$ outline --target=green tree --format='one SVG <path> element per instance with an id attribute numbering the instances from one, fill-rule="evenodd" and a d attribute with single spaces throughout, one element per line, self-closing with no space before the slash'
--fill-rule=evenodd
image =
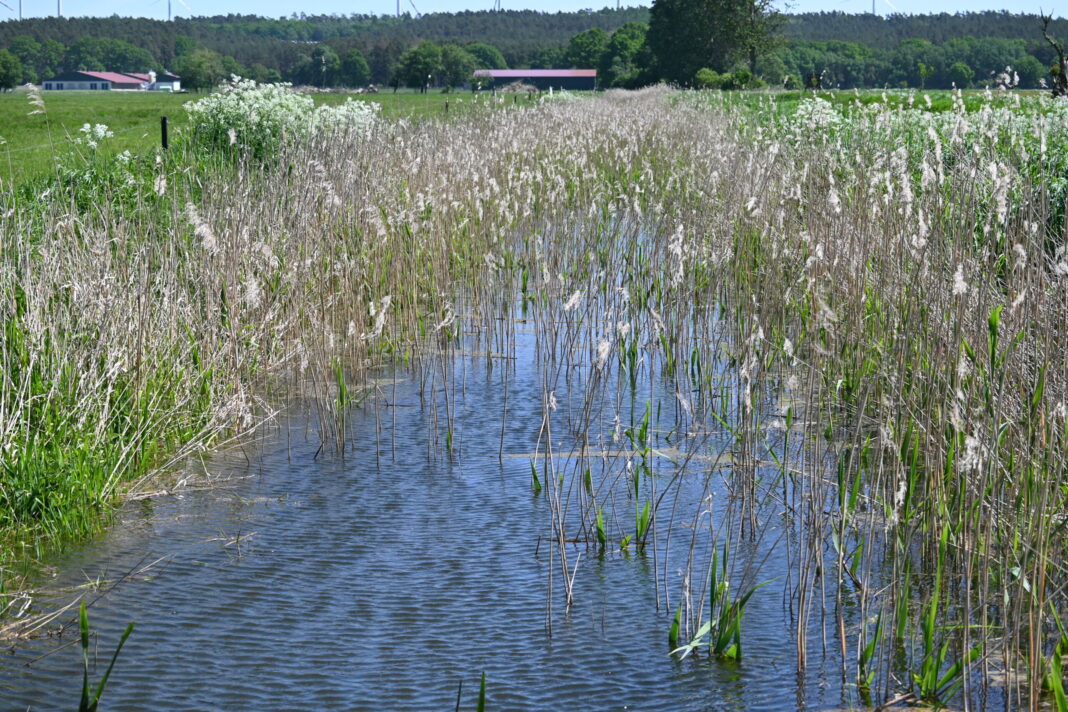
<path id="1" fill-rule="evenodd" d="M 247 70 L 247 77 L 261 84 L 276 83 L 280 82 L 281 78 L 277 70 L 268 67 L 258 62 L 251 65 Z"/>
<path id="2" fill-rule="evenodd" d="M 370 49 L 366 55 L 371 72 L 370 81 L 375 84 L 389 84 L 396 73 L 400 58 L 405 53 L 405 47 L 400 41 L 392 41 L 381 44 L 377 44 Z"/>
<path id="3" fill-rule="evenodd" d="M 659 73 L 664 79 L 685 85 L 691 85 L 698 70 L 708 68 L 721 73 L 730 70 L 739 59 L 747 62 L 752 70 L 759 58 L 775 46 L 784 17 L 771 7 L 770 0 L 654 0 L 651 10 L 647 42 L 656 61 Z"/>
<path id="4" fill-rule="evenodd" d="M 341 83 L 350 87 L 361 87 L 367 85 L 370 79 L 371 71 L 369 66 L 363 54 L 357 49 L 351 49 L 345 55 L 341 62 Z"/>
<path id="5" fill-rule="evenodd" d="M 466 51 L 474 57 L 477 63 L 477 68 L 484 69 L 508 69 L 508 64 L 500 51 L 495 47 L 491 45 L 483 43 L 472 43 L 465 46 Z"/>
<path id="6" fill-rule="evenodd" d="M 616 30 L 611 36 L 597 66 L 598 70 L 598 82 L 603 88 L 616 87 L 630 87 L 638 85 L 650 62 L 645 41 L 647 26 L 640 23 L 627 23 Z"/>
<path id="7" fill-rule="evenodd" d="M 100 39 L 92 37 L 83 37 L 68 47 L 63 59 L 63 68 L 67 71 L 76 71 L 80 70 L 91 71 L 103 71 L 107 69 L 103 61 L 104 48 Z"/>
<path id="8" fill-rule="evenodd" d="M 765 55 L 757 63 L 757 76 L 764 80 L 771 86 L 782 87 L 789 72 L 787 67 L 779 55 L 774 53 Z"/>
<path id="9" fill-rule="evenodd" d="M 739 50 L 751 74 L 755 75 L 758 61 L 781 45 L 783 41 L 780 33 L 786 21 L 785 16 L 773 8 L 771 0 L 734 0 L 729 9 L 734 9 L 726 15 L 733 18 L 736 34 L 739 39 Z"/>
<path id="10" fill-rule="evenodd" d="M 182 83 L 184 87 L 196 90 L 213 88 L 226 76 L 221 55 L 209 49 L 198 49 L 189 55 L 177 58 L 176 72 L 182 77 Z"/>
<path id="11" fill-rule="evenodd" d="M 477 60 L 463 48 L 453 44 L 446 44 L 441 47 L 441 55 L 439 77 L 441 81 L 447 88 L 452 89 L 468 81 L 477 67 Z"/>
<path id="12" fill-rule="evenodd" d="M 569 65 L 574 68 L 596 68 L 602 55 L 608 45 L 608 34 L 602 29 L 596 27 L 577 34 L 571 37 L 566 53 L 566 58 Z"/>
<path id="13" fill-rule="evenodd" d="M 531 69 L 550 69 L 567 68 L 568 64 L 567 58 L 563 49 L 555 47 L 542 47 L 530 62 Z"/>
<path id="14" fill-rule="evenodd" d="M 21 63 L 23 70 L 22 82 L 34 82 L 38 79 L 36 70 L 42 49 L 42 45 L 33 38 L 27 35 L 19 35 L 11 38 L 7 48 Z"/>
<path id="15" fill-rule="evenodd" d="M 430 41 L 423 41 L 414 48 L 409 50 L 402 55 L 396 70 L 396 77 L 407 86 L 414 88 L 419 87 L 424 93 L 435 79 L 440 69 L 442 52 L 440 46 Z"/>
<path id="16" fill-rule="evenodd" d="M 23 73 L 23 67 L 22 63 L 16 55 L 5 49 L 0 49 L 0 90 L 11 90 L 21 81 Z"/>
<path id="17" fill-rule="evenodd" d="M 309 53 L 301 53 L 291 68 L 289 73 L 295 83 L 321 87 L 332 86 L 336 84 L 340 72 L 341 60 L 335 51 L 327 45 L 318 45 Z"/>
<path id="18" fill-rule="evenodd" d="M 38 57 L 38 63 L 36 68 L 39 82 L 48 79 L 56 75 L 66 52 L 66 47 L 59 41 L 52 39 L 47 39 L 41 45 L 41 50 Z"/>
<path id="19" fill-rule="evenodd" d="M 929 78 L 935 74 L 936 68 L 932 65 L 926 65 L 921 62 L 917 64 L 917 69 L 920 79 L 920 86 L 921 90 L 925 88 L 926 83 Z"/>
<path id="20" fill-rule="evenodd" d="M 155 58 L 146 50 L 121 40 L 109 38 L 83 37 L 67 48 L 63 61 L 63 65 L 67 71 L 86 70 L 94 71 L 145 72 L 158 66 Z"/>
<path id="21" fill-rule="evenodd" d="M 910 39 L 900 42 L 898 46 L 892 53 L 890 57 L 891 70 L 888 78 L 893 85 L 917 87 L 926 82 L 926 78 L 921 75 L 921 67 L 925 68 L 940 66 L 945 67 L 945 53 L 942 48 L 934 45 L 929 41 L 921 39 Z M 970 62 L 966 62 L 973 67 L 977 66 Z"/>
<path id="22" fill-rule="evenodd" d="M 194 39 L 186 35 L 178 35 L 174 37 L 173 46 L 173 51 L 175 58 L 186 56 L 190 55 L 199 48 L 198 42 Z"/>
<path id="23" fill-rule="evenodd" d="M 234 76 L 247 77 L 251 74 L 240 62 L 230 55 L 223 55 L 220 59 L 220 63 L 222 70 L 224 79 Z"/>
<path id="24" fill-rule="evenodd" d="M 948 68 L 947 77 L 952 84 L 958 88 L 963 89 L 970 87 L 975 75 L 974 70 L 969 66 L 963 62 L 956 62 Z"/>
<path id="25" fill-rule="evenodd" d="M 1046 67 L 1034 57 L 1030 55 L 1022 55 L 1014 61 L 1012 65 L 1019 78 L 1019 87 L 1031 89 L 1039 87 L 1039 80 L 1045 76 L 1046 72 Z"/>
<path id="26" fill-rule="evenodd" d="M 328 45 L 319 45 L 313 51 L 311 56 L 315 84 L 322 87 L 336 85 L 341 66 L 341 60 L 338 54 Z"/>
<path id="27" fill-rule="evenodd" d="M 111 71 L 128 72 L 145 72 L 158 68 L 158 63 L 153 55 L 147 50 L 124 41 L 106 38 L 103 42 L 102 60 L 106 68 Z"/>

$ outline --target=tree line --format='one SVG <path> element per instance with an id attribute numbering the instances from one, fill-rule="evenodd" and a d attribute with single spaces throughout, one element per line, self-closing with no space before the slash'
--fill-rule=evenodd
<path id="1" fill-rule="evenodd" d="M 1047 80 L 1057 52 L 1043 38 L 1041 16 L 992 12 L 882 17 L 870 14 L 816 13 L 781 15 L 765 0 L 655 0 L 652 7 L 551 14 L 529 11 L 439 13 L 421 16 L 295 16 L 279 19 L 234 15 L 164 21 L 132 18 L 45 18 L 0 22 L 0 87 L 45 80 L 76 69 L 133 72 L 169 70 L 180 74 L 187 88 L 207 88 L 232 73 L 266 82 L 286 81 L 319 86 L 362 86 L 369 83 L 420 88 L 459 86 L 470 81 L 478 68 L 597 68 L 600 87 L 634 87 L 665 79 L 683 85 L 727 88 L 765 85 L 798 86 L 817 76 L 824 87 L 968 87 L 1001 82 L 1006 75 L 1020 87 L 1036 87 Z M 1058 18 L 1047 25 L 1052 36 L 1068 37 L 1068 21 Z"/>

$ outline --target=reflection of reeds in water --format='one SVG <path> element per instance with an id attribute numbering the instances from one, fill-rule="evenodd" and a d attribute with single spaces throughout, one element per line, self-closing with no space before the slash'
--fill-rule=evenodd
<path id="1" fill-rule="evenodd" d="M 70 214 L 59 201 L 32 207 L 1 202 L 6 464 L 23 487 L 5 490 L 3 525 L 42 533 L 80 530 L 55 524 L 45 470 L 63 450 L 65 470 L 84 471 L 110 451 L 106 476 L 62 495 L 105 498 L 123 477 L 141 471 L 207 431 L 253 425 L 262 398 L 306 395 L 317 409 L 323 445 L 343 452 L 349 433 L 344 411 L 365 393 L 377 415 L 390 387 L 363 388 L 369 369 L 386 362 L 407 364 L 420 381 L 433 426 L 432 450 L 462 459 L 465 446 L 456 420 L 469 366 L 459 353 L 489 354 L 486 368 L 500 368 L 505 390 L 518 368 L 536 368 L 543 388 L 533 480 L 550 503 L 553 548 L 547 611 L 573 602 L 581 555 L 647 557 L 658 573 L 657 602 L 667 616 L 679 611 L 675 641 L 691 641 L 764 580 L 781 579 L 801 672 L 833 650 L 844 680 L 859 680 L 856 703 L 910 692 L 933 701 L 959 685 L 958 697 L 979 704 L 998 673 L 1010 707 L 1054 699 L 1066 604 L 1066 345 L 1064 187 L 1064 109 L 1038 104 L 935 116 L 876 104 L 839 113 L 810 101 L 792 118 L 757 100 L 732 106 L 655 90 L 436 123 L 381 125 L 367 141 L 326 140 L 295 148 L 278 165 L 229 168 L 220 177 L 171 175 L 168 185 L 188 193 L 131 214 L 105 201 L 91 214 Z M 535 363 L 515 364 L 517 329 L 533 328 Z M 773 547 L 788 551 L 788 571 L 762 570 Z M 681 585 L 667 573 L 681 561 Z"/>

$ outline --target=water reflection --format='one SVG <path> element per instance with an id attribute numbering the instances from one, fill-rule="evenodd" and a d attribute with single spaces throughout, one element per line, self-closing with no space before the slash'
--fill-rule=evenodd
<path id="1" fill-rule="evenodd" d="M 802 695 L 795 679 L 791 622 L 784 604 L 784 553 L 771 553 L 762 568 L 777 581 L 752 599 L 745 620 L 745 658 L 739 664 L 668 656 L 669 601 L 660 600 L 658 580 L 679 577 L 683 545 L 658 560 L 647 554 L 597 553 L 576 543 L 575 605 L 567 611 L 554 599 L 551 637 L 546 633 L 550 519 L 545 497 L 532 494 L 530 464 L 524 457 L 497 459 L 504 394 L 502 371 L 466 368 L 455 414 L 455 456 L 442 455 L 440 427 L 414 379 L 389 387 L 388 396 L 351 414 L 352 449 L 342 458 L 321 455 L 312 429 L 296 417 L 242 449 L 216 455 L 202 465 L 217 480 L 215 487 L 130 503 L 107 535 L 55 562 L 60 572 L 43 607 L 68 600 L 77 587 L 156 564 L 112 589 L 102 582 L 90 611 L 102 665 L 128 620 L 138 622 L 102 700 L 107 710 L 452 710 L 460 681 L 465 681 L 461 709 L 474 709 L 480 672 L 487 673 L 490 710 L 776 710 L 840 705 L 840 689 L 816 671 Z M 2 709 L 70 709 L 81 685 L 75 628 L 6 651 L 0 669 Z M 517 455 L 535 450 L 541 417 L 541 390 L 535 372 L 511 371 L 504 450 Z M 667 537 L 689 537 L 689 530 L 681 526 L 663 533 Z M 829 653 L 813 667 L 831 670 Z"/>

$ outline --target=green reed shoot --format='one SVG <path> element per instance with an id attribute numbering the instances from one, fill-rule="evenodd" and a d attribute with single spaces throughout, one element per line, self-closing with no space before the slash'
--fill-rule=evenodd
<path id="1" fill-rule="evenodd" d="M 1068 634 L 1055 608 L 1051 606 L 1051 613 L 1059 633 L 1058 641 L 1049 657 L 1045 679 L 1045 687 L 1050 691 L 1055 712 L 1068 712 L 1068 698 L 1065 691 L 1063 664 L 1063 660 L 1068 654 Z"/>
<path id="2" fill-rule="evenodd" d="M 643 473 L 648 477 L 652 476 L 650 461 L 652 450 L 649 444 L 648 436 L 651 413 L 651 403 L 647 401 L 642 421 L 637 429 L 627 428 L 624 433 L 641 459 L 632 476 L 633 494 L 635 506 L 635 534 L 625 538 L 626 543 L 621 544 L 621 548 L 625 548 L 628 543 L 633 539 L 638 549 L 643 549 L 646 544 L 646 540 L 652 515 L 650 501 L 646 501 L 643 508 L 640 502 L 641 478 Z"/>
<path id="3" fill-rule="evenodd" d="M 531 478 L 532 488 L 535 495 L 540 494 L 542 490 L 542 485 L 538 475 L 536 464 L 533 458 L 530 461 Z"/>
<path id="4" fill-rule="evenodd" d="M 607 543 L 607 535 L 603 515 L 602 507 L 597 507 L 596 516 L 596 535 L 599 547 L 603 550 Z"/>
<path id="5" fill-rule="evenodd" d="M 1046 679 L 1048 690 L 1049 688 L 1053 696 L 1053 702 L 1056 712 L 1068 712 L 1068 697 L 1066 697 L 1062 667 L 1062 658 L 1068 654 L 1068 650 L 1063 649 L 1059 646 L 1051 655 L 1048 663 L 1049 671 Z"/>
<path id="6" fill-rule="evenodd" d="M 80 606 L 79 621 L 83 668 L 83 682 L 79 708 L 79 712 L 97 712 L 99 701 L 121 650 L 134 628 L 133 621 L 127 625 L 113 654 L 107 669 L 97 685 L 95 691 L 91 690 L 89 681 L 90 661 L 90 628 L 85 603 L 83 600 Z"/>
<path id="7" fill-rule="evenodd" d="M 721 568 L 719 564 L 717 551 L 713 551 L 712 571 L 711 576 L 709 619 L 702 625 L 689 643 L 673 650 L 672 654 L 681 652 L 683 659 L 697 648 L 706 647 L 712 656 L 731 660 L 740 660 L 742 656 L 741 626 L 745 608 L 752 595 L 760 588 L 771 582 L 765 582 L 751 587 L 735 600 L 732 600 L 728 571 L 729 549 L 728 545 L 724 543 Z"/>
<path id="8" fill-rule="evenodd" d="M 678 649 L 679 636 L 680 632 L 682 615 L 682 605 L 680 604 L 677 608 L 673 621 L 669 630 L 668 641 L 670 647 L 674 650 Z"/>
<path id="9" fill-rule="evenodd" d="M 882 617 L 880 613 L 876 620 L 875 627 L 870 639 L 864 647 L 859 651 L 857 680 L 858 688 L 863 691 L 869 690 L 875 676 L 875 671 L 872 667 L 876 651 L 882 636 Z"/>
<path id="10" fill-rule="evenodd" d="M 976 660 L 982 652 L 982 646 L 978 644 L 945 670 L 951 643 L 949 636 L 942 636 L 941 645 L 938 639 L 940 602 L 942 594 L 943 565 L 950 529 L 947 524 L 942 530 L 939 542 L 933 591 L 930 600 L 926 606 L 921 624 L 923 655 L 919 672 L 913 674 L 913 680 L 917 687 L 919 698 L 930 703 L 942 704 L 954 695 L 963 683 L 963 673 L 966 667 Z"/>

